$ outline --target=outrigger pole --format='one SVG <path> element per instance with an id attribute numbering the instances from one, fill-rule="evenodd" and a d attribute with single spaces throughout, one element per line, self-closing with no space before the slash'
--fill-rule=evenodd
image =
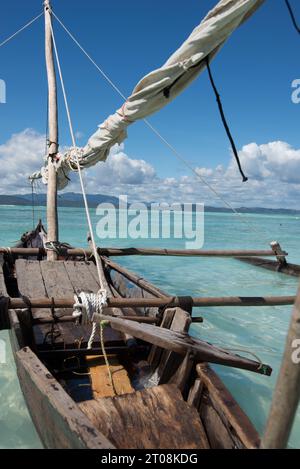
<path id="1" fill-rule="evenodd" d="M 281 449 L 286 448 L 299 405 L 300 397 L 300 362 L 299 358 L 300 330 L 300 288 L 299 288 L 291 319 L 284 353 L 280 371 L 274 393 L 271 408 L 261 446 L 264 449 Z"/>
<path id="2" fill-rule="evenodd" d="M 58 222 L 57 199 L 57 175 L 53 160 L 56 156 L 58 151 L 58 122 L 57 99 L 57 92 L 56 77 L 53 53 L 52 26 L 52 13 L 50 0 L 45 0 L 44 3 L 45 25 L 45 48 L 46 64 L 48 84 L 48 120 L 49 134 L 48 159 L 48 176 L 47 199 L 47 238 L 48 242 L 58 241 Z M 52 261 L 57 259 L 57 252 L 49 250 L 47 253 L 47 259 Z"/>

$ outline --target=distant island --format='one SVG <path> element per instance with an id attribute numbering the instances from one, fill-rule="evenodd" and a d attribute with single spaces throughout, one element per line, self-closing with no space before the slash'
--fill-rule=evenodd
<path id="1" fill-rule="evenodd" d="M 258 207 L 239 207 L 235 209 L 240 213 L 273 214 L 296 215 L 300 215 L 300 210 L 293 209 L 275 208 L 277 209 Z M 32 194 L 12 195 L 0 195 L 0 205 L 32 206 Z M 64 207 L 70 207 L 79 208 L 83 207 L 83 202 L 82 195 L 78 193 L 69 192 L 65 193 L 59 194 L 59 206 Z M 101 203 L 110 203 L 116 207 L 120 206 L 118 197 L 100 194 L 90 194 L 87 196 L 88 202 L 90 207 L 95 208 Z M 205 206 L 205 212 L 231 213 L 231 209 L 224 207 Z M 34 204 L 37 206 L 46 206 L 46 194 L 34 194 Z M 151 203 L 147 202 L 145 203 L 150 207 Z"/>

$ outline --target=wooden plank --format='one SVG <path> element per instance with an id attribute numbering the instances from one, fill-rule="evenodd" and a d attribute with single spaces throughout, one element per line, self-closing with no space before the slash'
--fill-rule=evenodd
<path id="1" fill-rule="evenodd" d="M 32 418 L 38 432 L 45 447 L 51 449 L 59 448 L 60 449 L 82 449 L 86 448 L 93 449 L 114 449 L 113 444 L 98 430 L 93 425 L 36 356 L 29 348 L 25 348 L 16 353 L 16 361 L 18 373 L 22 389 Z"/>
<path id="2" fill-rule="evenodd" d="M 207 436 L 211 449 L 239 449 L 243 448 L 239 441 L 235 442 L 230 432 L 226 427 L 221 419 L 219 414 L 214 407 L 211 402 L 208 396 L 204 395 L 202 398 L 200 410 L 200 416 L 206 431 Z"/>
<path id="3" fill-rule="evenodd" d="M 121 332 L 125 332 L 152 344 L 157 345 L 168 350 L 185 356 L 187 352 L 193 352 L 196 360 L 206 362 L 210 362 L 249 370 L 261 374 L 270 375 L 272 370 L 269 366 L 240 356 L 227 351 L 203 341 L 192 337 L 185 333 L 173 331 L 147 324 L 143 324 L 106 315 L 96 314 L 93 316 L 100 320 L 108 320 L 113 328 Z"/>
<path id="4" fill-rule="evenodd" d="M 86 292 L 92 292 L 96 293 L 99 289 L 99 283 L 96 281 L 94 276 L 92 275 L 88 265 L 82 261 L 65 261 L 64 263 L 66 271 L 68 275 L 72 285 L 75 293 L 79 293 L 83 291 Z M 88 263 L 91 264 L 91 262 Z"/>
<path id="5" fill-rule="evenodd" d="M 4 276 L 3 269 L 2 265 L 0 265 L 0 297 L 3 296 L 8 296 L 7 290 L 6 287 L 5 280 Z"/>
<path id="6" fill-rule="evenodd" d="M 161 357 L 163 353 L 163 349 L 154 345 L 153 345 L 150 352 L 148 357 L 148 361 L 151 367 L 154 369 L 157 367 L 160 361 Z M 164 311 L 164 312 L 162 321 L 160 327 L 162 327 L 168 329 L 170 328 L 175 312 L 175 308 L 169 308 Z"/>
<path id="7" fill-rule="evenodd" d="M 35 260 L 31 260 L 17 259 L 15 265 L 18 288 L 20 295 L 28 298 L 45 297 L 47 296 L 43 278 L 40 266 L 40 262 Z M 33 318 L 38 319 L 46 319 L 52 321 L 52 315 L 50 309 L 39 309 L 33 308 L 32 311 Z"/>
<path id="8" fill-rule="evenodd" d="M 157 370 L 158 384 L 163 384 L 169 382 L 174 373 L 180 368 L 183 362 L 183 357 L 176 353 L 164 350 L 161 357 L 160 363 Z M 181 333 L 187 333 L 191 322 L 191 318 L 189 314 L 180 308 L 175 308 L 173 318 L 170 326 L 170 330 Z M 189 362 L 190 367 L 192 362 Z"/>
<path id="9" fill-rule="evenodd" d="M 242 410 L 231 394 L 217 375 L 207 364 L 198 364 L 196 368 L 197 369 L 197 373 L 203 385 L 207 390 L 211 404 L 219 416 L 221 420 L 226 427 L 228 432 L 232 435 L 236 435 L 236 440 L 241 442 L 242 446 L 246 448 L 258 448 L 260 443 L 260 439 L 258 434 L 248 417 Z M 203 417 L 202 412 L 204 405 L 202 402 L 201 407 L 200 416 Z"/>
<path id="10" fill-rule="evenodd" d="M 115 394 L 120 395 L 135 392 L 131 385 L 127 371 L 122 364 L 121 364 L 116 356 L 108 356 L 109 366 L 113 381 L 114 389 L 111 383 L 107 367 L 103 356 L 90 356 L 86 358 L 89 369 L 92 389 L 94 398 L 113 397 Z"/>
<path id="11" fill-rule="evenodd" d="M 68 275 L 63 261 L 50 261 L 41 261 L 40 263 L 41 271 L 43 278 L 47 296 L 51 298 L 59 296 L 64 297 L 69 297 L 74 295 L 74 289 Z M 59 308 L 55 311 L 58 316 L 62 315 L 66 315 L 70 313 L 67 308 Z"/>
<path id="12" fill-rule="evenodd" d="M 197 378 L 194 383 L 190 390 L 188 397 L 187 402 L 189 405 L 194 407 L 197 408 L 199 407 L 201 396 L 203 389 L 203 385 L 202 381 L 198 378 Z"/>
<path id="13" fill-rule="evenodd" d="M 60 348 L 69 349 L 82 348 L 86 348 L 92 331 L 92 325 L 89 324 L 83 325 L 71 323 L 56 323 L 53 335 L 53 344 L 51 333 L 53 326 L 52 324 L 39 325 L 34 327 L 36 343 L 39 350 L 48 350 Z M 117 331 L 114 330 L 110 327 L 105 327 L 103 332 L 104 338 L 104 344 L 107 346 L 115 346 L 124 345 L 123 335 Z M 100 347 L 100 339 L 98 334 L 93 344 L 93 347 Z M 47 335 L 47 341 L 44 340 Z"/>
<path id="14" fill-rule="evenodd" d="M 169 448 L 176 449 L 185 449 L 208 448 L 206 436 L 197 412 L 184 402 L 178 389 L 172 385 L 165 385 L 151 388 L 117 397 L 100 399 L 96 401 L 86 401 L 78 405 L 86 413 L 97 428 L 119 449 L 165 449 Z"/>

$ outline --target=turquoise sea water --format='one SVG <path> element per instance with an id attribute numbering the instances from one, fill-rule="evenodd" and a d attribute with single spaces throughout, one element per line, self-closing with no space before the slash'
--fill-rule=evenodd
<path id="1" fill-rule="evenodd" d="M 203 339 L 232 349 L 245 348 L 259 356 L 262 361 L 271 365 L 274 371 L 271 378 L 219 366 L 215 368 L 239 403 L 251 419 L 260 433 L 263 431 L 271 400 L 272 393 L 279 368 L 292 307 L 239 308 L 215 308 L 195 309 L 194 315 L 202 315 L 205 323 L 193 325 L 190 333 Z M 226 296 L 295 295 L 299 281 L 295 278 L 278 274 L 244 264 L 233 259 L 219 258 L 170 258 L 148 257 L 117 258 L 120 263 L 137 272 L 171 294 L 202 296 Z M 289 253 L 290 262 L 300 263 L 300 217 L 281 215 L 250 215 L 244 216 L 254 229 L 239 221 L 238 217 L 232 214 L 211 213 L 205 215 L 205 248 L 243 249 L 247 248 L 268 249 L 268 242 L 278 240 Z M 0 448 L 35 448 L 41 446 L 29 416 L 20 391 L 10 350 L 8 332 L 2 331 L 0 338 L 6 342 L 7 358 L 6 364 L 0 364 Z M 0 245 L 11 245 L 19 238 L 21 233 L 31 228 L 31 209 L 20 207 L 0 207 Z M 83 209 L 63 208 L 60 211 L 60 239 L 77 246 L 85 247 L 87 228 Z M 123 246 L 184 247 L 182 240 L 102 240 L 102 246 Z M 290 441 L 290 446 L 300 448 L 300 410 L 299 410 Z M 36 213 L 45 219 L 43 207 Z M 93 209 L 93 221 L 95 225 L 98 219 Z"/>

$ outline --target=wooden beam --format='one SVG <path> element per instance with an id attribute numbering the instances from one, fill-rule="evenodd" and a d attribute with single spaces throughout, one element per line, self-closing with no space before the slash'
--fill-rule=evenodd
<path id="1" fill-rule="evenodd" d="M 106 315 L 93 315 L 97 316 L 97 320 L 105 320 L 110 322 L 112 328 L 120 332 L 129 333 L 135 337 L 167 350 L 186 356 L 187 353 L 192 354 L 195 359 L 204 362 L 208 362 L 244 369 L 266 375 L 270 375 L 272 371 L 269 366 L 248 359 L 221 349 L 199 339 L 193 338 L 186 333 L 174 331 L 147 324 L 142 324 Z"/>
<path id="2" fill-rule="evenodd" d="M 300 288 L 299 288 L 296 302 L 293 311 L 286 342 L 285 350 L 277 382 L 274 393 L 270 412 L 261 446 L 266 449 L 282 449 L 287 446 L 290 434 L 299 403 L 300 395 L 300 355 L 299 351 L 300 343 Z"/>
<path id="3" fill-rule="evenodd" d="M 133 255 L 150 256 L 163 256 L 186 257 L 265 257 L 274 257 L 275 255 L 272 250 L 185 250 L 163 249 L 120 248 L 111 248 L 98 248 L 99 255 L 104 256 L 129 256 Z M 36 248 L 14 248 L 0 247 L 0 254 L 4 254 L 9 252 L 15 255 L 30 256 L 36 256 L 41 254 L 45 255 L 48 251 Z M 61 256 L 78 257 L 82 257 L 85 255 L 90 256 L 94 253 L 89 249 L 77 248 L 71 249 L 63 249 L 61 255 Z M 284 255 L 286 256 L 289 254 L 284 251 Z"/>
<path id="4" fill-rule="evenodd" d="M 47 198 L 47 241 L 58 241 L 58 224 L 57 201 L 57 174 L 52 160 L 56 155 L 58 151 L 58 122 L 57 99 L 57 92 L 55 68 L 53 54 L 52 27 L 52 12 L 50 2 L 50 0 L 45 0 L 44 4 L 45 22 L 45 48 L 46 64 L 48 83 L 48 114 L 49 136 L 48 163 L 48 175 Z M 47 251 L 47 256 L 48 260 L 57 260 L 57 255 L 55 251 Z"/>
<path id="5" fill-rule="evenodd" d="M 295 300 L 294 296 L 276 296 L 272 297 L 195 297 L 191 299 L 193 307 L 237 307 L 255 306 L 258 307 L 265 306 L 288 305 L 294 304 Z M 107 298 L 108 308 L 118 308 L 127 307 L 131 308 L 140 307 L 181 307 L 181 301 L 187 297 L 175 297 L 145 298 Z M 29 299 L 19 298 L 9 298 L 9 309 L 36 308 L 50 308 L 53 306 L 56 308 L 73 308 L 74 302 L 74 298 L 33 298 Z"/>

